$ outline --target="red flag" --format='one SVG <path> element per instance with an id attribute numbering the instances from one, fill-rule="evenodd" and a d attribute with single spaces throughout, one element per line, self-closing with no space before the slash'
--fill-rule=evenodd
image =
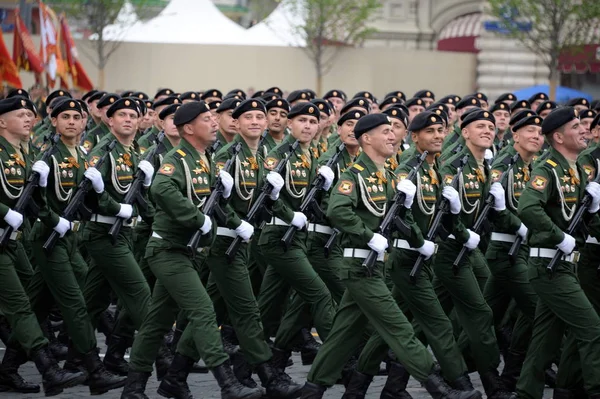
<path id="1" fill-rule="evenodd" d="M 48 86 L 53 87 L 59 77 L 62 81 L 61 88 L 66 84 L 66 66 L 64 62 L 59 48 L 60 36 L 55 27 L 55 21 L 57 21 L 57 17 L 50 7 L 46 6 L 42 1 L 39 2 L 40 12 L 40 24 L 41 46 L 40 52 L 46 72 Z"/>
<path id="2" fill-rule="evenodd" d="M 13 48 L 13 61 L 18 69 L 23 69 L 27 71 L 31 71 L 37 74 L 43 73 L 44 67 L 35 49 L 31 36 L 21 18 L 19 13 L 19 9 L 15 9 L 15 24 Z"/>
<path id="3" fill-rule="evenodd" d="M 61 37 L 65 47 L 68 72 L 71 74 L 73 86 L 85 91 L 89 91 L 93 89 L 93 85 L 89 77 L 78 59 L 78 53 L 68 25 L 65 16 L 61 15 L 60 19 L 61 29 Z"/>
<path id="4" fill-rule="evenodd" d="M 22 84 L 20 79 L 18 70 L 9 53 L 3 38 L 2 30 L 0 28 L 0 73 L 2 81 L 12 87 L 17 88 L 22 88 Z"/>

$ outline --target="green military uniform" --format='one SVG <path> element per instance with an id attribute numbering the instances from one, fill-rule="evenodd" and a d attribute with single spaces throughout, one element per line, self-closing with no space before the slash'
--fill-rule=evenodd
<path id="1" fill-rule="evenodd" d="M 591 396 L 600 394 L 600 376 L 597 372 L 600 368 L 600 318 L 582 289 L 578 279 L 572 256 L 568 256 L 559 261 L 555 268 L 553 278 L 548 277 L 546 268 L 558 245 L 563 240 L 565 231 L 577 208 L 577 204 L 584 197 L 587 175 L 582 166 L 570 164 L 559 152 L 552 147 L 545 161 L 535 167 L 531 178 L 521 196 L 518 209 L 520 218 L 529 228 L 528 241 L 530 246 L 529 271 L 529 279 L 539 298 L 537 305 L 532 338 L 520 378 L 517 385 L 517 393 L 524 398 L 537 398 L 541 396 L 544 385 L 543 372 L 554 356 L 562 340 L 566 326 L 573 337 L 575 344 L 564 348 L 556 381 L 562 380 L 561 373 L 572 371 L 564 368 L 562 359 L 569 359 L 572 350 L 579 350 L 581 365 L 586 393 Z M 580 229 L 573 234 L 579 248 L 583 246 L 586 238 Z M 588 213 L 583 219 L 588 221 L 593 217 Z"/>
<path id="2" fill-rule="evenodd" d="M 150 129 L 141 136 L 137 142 L 140 149 L 140 153 L 143 154 L 156 142 L 156 139 L 160 131 L 157 127 L 153 125 Z"/>
<path id="3" fill-rule="evenodd" d="M 110 131 L 109 127 L 102 121 L 92 129 L 87 131 L 83 140 L 82 146 L 89 154 L 95 146 L 97 146 L 100 142 L 105 136 L 109 135 Z"/>
<path id="4" fill-rule="evenodd" d="M 260 149 L 262 153 L 263 158 L 266 158 L 269 153 L 270 152 L 276 147 L 281 144 L 282 141 L 276 141 L 271 134 L 267 133 L 262 143 L 262 148 Z M 285 134 L 284 137 L 285 139 Z"/>

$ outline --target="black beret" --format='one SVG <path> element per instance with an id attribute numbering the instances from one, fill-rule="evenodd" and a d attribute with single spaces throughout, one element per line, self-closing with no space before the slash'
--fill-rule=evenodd
<path id="1" fill-rule="evenodd" d="M 370 110 L 370 108 L 369 103 L 366 98 L 353 98 L 345 104 L 343 108 L 341 109 L 340 113 L 343 114 L 345 113 L 352 108 L 356 107 L 360 107 L 364 109 L 367 114 Z"/>
<path id="2" fill-rule="evenodd" d="M 569 106 L 565 106 L 554 110 L 547 115 L 542 124 L 542 133 L 545 135 L 550 134 L 571 121 L 579 118 L 579 112 L 573 107 Z"/>
<path id="3" fill-rule="evenodd" d="M 236 95 L 240 97 L 242 99 L 246 99 L 247 95 L 246 94 L 243 90 L 239 89 L 233 89 L 228 92 L 226 96 L 232 95 Z"/>
<path id="4" fill-rule="evenodd" d="M 420 98 L 414 97 L 409 99 L 408 99 L 405 104 L 406 107 L 409 108 L 412 106 L 423 106 L 424 108 L 425 104 L 424 101 Z"/>
<path id="5" fill-rule="evenodd" d="M 552 110 L 558 108 L 558 104 L 556 102 L 549 100 L 548 100 L 541 103 L 539 104 L 537 108 L 537 111 L 538 113 L 544 110 Z"/>
<path id="6" fill-rule="evenodd" d="M 538 100 L 544 100 L 544 101 L 548 100 L 548 96 L 544 93 L 543 92 L 539 92 L 529 97 L 528 101 L 531 103 L 532 103 Z"/>
<path id="7" fill-rule="evenodd" d="M 266 93 L 267 92 L 271 92 L 277 94 L 281 96 L 282 94 L 282 90 L 278 87 L 274 86 L 269 88 L 263 91 Z"/>
<path id="8" fill-rule="evenodd" d="M 567 102 L 566 103 L 567 106 L 573 106 L 580 105 L 585 106 L 589 108 L 590 104 L 588 100 L 587 99 L 582 97 L 577 97 L 579 98 L 575 98 L 571 99 Z"/>
<path id="9" fill-rule="evenodd" d="M 160 120 L 164 120 L 167 116 L 174 114 L 181 105 L 182 104 L 172 104 L 163 109 L 159 114 L 159 118 Z"/>
<path id="10" fill-rule="evenodd" d="M 309 101 L 310 99 L 310 95 L 306 92 L 302 90 L 294 90 L 289 95 L 288 94 L 287 101 L 291 103 L 300 100 L 304 100 Z"/>
<path id="11" fill-rule="evenodd" d="M 591 119 L 595 118 L 596 114 L 598 114 L 594 111 L 589 109 L 581 111 L 580 112 L 580 119 L 582 120 L 587 118 L 591 118 Z"/>
<path id="12" fill-rule="evenodd" d="M 220 105 L 217 109 L 217 113 L 221 113 L 230 110 L 234 110 L 237 106 L 241 104 L 242 100 L 237 98 L 228 98 L 224 100 L 223 100 Z"/>
<path id="13" fill-rule="evenodd" d="M 155 94 L 154 99 L 158 98 L 160 96 L 170 96 L 174 94 L 174 92 L 172 89 L 166 88 L 162 88 L 164 89 L 161 89 Z"/>
<path id="14" fill-rule="evenodd" d="M 536 112 L 529 109 L 525 109 L 523 110 L 517 111 L 516 113 L 512 114 L 509 124 L 511 127 L 523 119 L 528 117 L 538 115 Z"/>
<path id="15" fill-rule="evenodd" d="M 418 90 L 413 96 L 413 98 L 429 98 L 433 100 L 435 100 L 435 96 L 433 92 L 429 90 Z"/>
<path id="16" fill-rule="evenodd" d="M 272 101 L 272 100 L 281 98 L 281 96 L 280 95 L 273 92 L 264 92 L 260 98 L 267 102 Z"/>
<path id="17" fill-rule="evenodd" d="M 123 98 L 128 97 L 130 97 L 133 93 L 135 91 L 131 90 L 129 90 L 121 92 L 120 96 Z"/>
<path id="18" fill-rule="evenodd" d="M 63 100 L 65 99 L 72 98 L 70 97 L 64 96 L 61 96 L 53 98 L 47 106 L 47 107 L 52 108 L 57 104 Z"/>
<path id="19" fill-rule="evenodd" d="M 390 97 L 385 97 L 384 99 L 380 104 L 380 108 L 382 108 L 387 105 L 401 103 L 404 101 L 399 97 L 395 96 L 388 96 Z"/>
<path id="20" fill-rule="evenodd" d="M 304 89 L 304 93 L 305 92 L 309 95 L 310 99 L 315 99 L 317 96 L 315 91 L 311 89 Z"/>
<path id="21" fill-rule="evenodd" d="M 335 98 L 339 98 L 343 100 L 344 101 L 346 101 L 347 97 L 345 93 L 341 90 L 335 89 L 331 90 L 329 90 L 323 97 L 324 99 Z"/>
<path id="22" fill-rule="evenodd" d="M 87 101 L 89 97 L 93 95 L 99 91 L 94 89 L 92 90 L 87 92 L 83 95 L 81 99 L 84 101 Z"/>
<path id="23" fill-rule="evenodd" d="M 221 100 L 214 100 L 216 101 L 211 101 L 211 102 L 206 105 L 208 105 L 210 110 L 218 110 L 222 102 Z M 199 101 L 201 100 L 196 100 Z"/>
<path id="24" fill-rule="evenodd" d="M 147 108 L 145 104 L 143 99 L 141 99 L 133 97 L 127 97 L 130 99 L 134 100 L 136 104 L 138 107 L 140 115 L 141 116 L 145 115 L 147 112 Z"/>
<path id="25" fill-rule="evenodd" d="M 493 112 L 500 111 L 505 111 L 509 113 L 510 115 L 511 111 L 510 108 L 507 104 L 503 102 L 493 104 L 490 108 L 489 111 L 493 113 Z"/>
<path id="26" fill-rule="evenodd" d="M 258 98 L 262 97 L 265 92 L 261 90 L 257 90 L 259 91 L 255 91 L 253 95 L 252 94 L 251 98 Z"/>
<path id="27" fill-rule="evenodd" d="M 460 121 L 462 121 L 471 113 L 476 112 L 482 109 L 480 108 L 472 108 L 468 110 L 467 110 L 459 117 Z"/>
<path id="28" fill-rule="evenodd" d="M 600 110 L 600 100 L 593 100 L 590 105 L 590 108 L 596 110 L 596 111 Z"/>
<path id="29" fill-rule="evenodd" d="M 396 107 L 391 107 L 381 112 L 387 115 L 391 118 L 399 119 L 405 126 L 407 129 L 408 127 L 408 119 L 407 112 L 405 112 L 401 109 Z"/>
<path id="30" fill-rule="evenodd" d="M 314 99 L 310 102 L 317 106 L 320 112 L 326 113 L 328 116 L 332 114 L 333 110 L 330 104 L 327 100 L 321 99 Z"/>
<path id="31" fill-rule="evenodd" d="M 119 98 L 115 103 L 110 106 L 106 112 L 106 116 L 110 118 L 119 110 L 124 109 L 130 109 L 135 111 L 140 117 L 140 110 L 137 104 L 133 99 L 129 98 Z"/>
<path id="32" fill-rule="evenodd" d="M 337 126 L 342 126 L 346 121 L 351 120 L 358 120 L 368 114 L 365 114 L 367 113 L 357 110 L 355 110 L 351 112 L 348 112 L 340 117 L 337 122 Z"/>
<path id="33" fill-rule="evenodd" d="M 242 101 L 234 110 L 232 117 L 235 119 L 237 119 L 242 115 L 247 112 L 252 111 L 260 111 L 266 114 L 265 104 L 257 99 L 252 98 Z"/>
<path id="34" fill-rule="evenodd" d="M 145 100 L 149 99 L 149 97 L 146 93 L 139 91 L 137 92 L 132 93 L 127 97 L 131 97 L 136 98 L 141 100 Z M 124 95 L 123 97 L 125 97 Z"/>
<path id="35" fill-rule="evenodd" d="M 409 113 L 408 109 L 405 104 L 401 104 L 397 103 L 393 105 L 389 108 L 394 108 L 402 110 L 402 111 L 408 115 Z"/>
<path id="36" fill-rule="evenodd" d="M 459 96 L 453 95 L 448 95 L 438 100 L 438 103 L 448 104 L 452 105 L 456 105 L 459 100 L 460 102 L 460 98 L 457 102 L 456 98 Z"/>
<path id="37" fill-rule="evenodd" d="M 516 123 L 512 126 L 512 130 L 515 131 L 526 126 L 533 125 L 542 127 L 543 118 L 542 118 L 538 115 L 532 115 L 522 119 Z"/>
<path id="38" fill-rule="evenodd" d="M 286 99 L 281 98 L 277 98 L 270 101 L 266 104 L 266 109 L 267 111 L 273 108 L 280 108 L 288 112 L 290 111 L 290 106 Z"/>
<path id="39" fill-rule="evenodd" d="M 70 98 L 65 98 L 58 103 L 53 109 L 51 113 L 51 118 L 55 118 L 63 112 L 68 111 L 75 111 L 82 115 L 82 110 L 81 106 L 78 101 Z"/>
<path id="40" fill-rule="evenodd" d="M 35 107 L 32 101 L 27 98 L 17 96 L 15 97 L 7 98 L 0 101 L 0 115 L 13 111 L 18 110 L 23 108 L 32 110 L 33 112 L 37 114 Z"/>
<path id="41" fill-rule="evenodd" d="M 153 101 L 148 99 L 144 101 L 144 105 L 145 105 L 147 109 L 153 109 L 154 102 Z"/>
<path id="42" fill-rule="evenodd" d="M 448 112 L 448 108 L 446 104 L 442 104 L 442 103 L 437 102 L 432 104 L 424 110 L 429 111 L 434 111 L 439 110 L 443 111 L 447 116 Z"/>
<path id="43" fill-rule="evenodd" d="M 476 92 L 475 94 L 474 92 L 474 96 L 478 99 L 482 101 L 488 102 L 488 98 L 484 93 L 480 92 Z"/>
<path id="44" fill-rule="evenodd" d="M 105 107 L 110 106 L 115 103 L 115 102 L 121 98 L 120 96 L 114 93 L 105 93 L 100 99 L 97 104 L 97 108 L 101 108 Z"/>
<path id="45" fill-rule="evenodd" d="M 448 114 L 445 110 L 437 108 L 435 108 L 430 111 L 438 115 L 442 118 L 446 125 L 448 124 L 449 120 Z"/>
<path id="46" fill-rule="evenodd" d="M 79 99 L 77 100 L 81 107 L 82 111 L 89 114 L 89 109 L 86 102 L 84 101 L 85 100 Z"/>
<path id="47" fill-rule="evenodd" d="M 473 122 L 482 120 L 491 121 L 495 126 L 495 118 L 492 113 L 488 111 L 479 109 L 479 110 L 470 113 L 462 120 L 460 128 L 463 129 Z"/>
<path id="48" fill-rule="evenodd" d="M 28 98 L 30 98 L 30 96 L 28 92 L 26 90 L 22 89 L 11 89 L 8 93 L 6 98 L 8 98 L 18 96 Z"/>
<path id="49" fill-rule="evenodd" d="M 72 98 L 72 96 L 68 91 L 61 89 L 57 90 L 56 90 L 49 94 L 45 101 L 45 105 L 48 106 L 53 99 L 59 97 L 63 97 L 61 96 Z"/>
<path id="50" fill-rule="evenodd" d="M 318 108 L 313 103 L 308 102 L 306 103 L 300 103 L 293 106 L 288 114 L 288 119 L 291 119 L 297 116 L 304 115 L 313 116 L 319 119 L 319 113 Z"/>
<path id="51" fill-rule="evenodd" d="M 89 96 L 87 100 L 88 102 L 89 103 L 98 100 L 99 100 L 108 92 L 102 91 L 97 91 L 97 92 Z"/>
<path id="52" fill-rule="evenodd" d="M 520 100 L 512 103 L 510 107 L 511 108 L 511 112 L 515 112 L 516 110 L 523 109 L 531 109 L 531 104 L 526 100 Z"/>
<path id="53" fill-rule="evenodd" d="M 460 109 L 470 106 L 475 106 L 473 107 L 481 108 L 481 103 L 479 99 L 472 95 L 468 95 L 463 98 L 458 102 L 456 103 L 455 107 L 457 110 Z"/>
<path id="54" fill-rule="evenodd" d="M 600 113 L 598 113 L 595 117 L 590 126 L 590 130 L 595 128 L 596 127 L 600 124 Z"/>
<path id="55" fill-rule="evenodd" d="M 223 100 L 231 99 L 235 99 L 240 100 L 240 101 L 245 99 L 245 96 L 241 96 L 235 93 L 227 93 L 223 98 Z"/>
<path id="56" fill-rule="evenodd" d="M 495 101 L 495 103 L 506 101 L 516 101 L 517 99 L 515 95 L 512 93 L 508 92 L 500 95 Z"/>
<path id="57" fill-rule="evenodd" d="M 208 105 L 203 101 L 197 101 L 183 104 L 176 110 L 174 118 L 174 123 L 177 127 L 191 122 L 195 119 L 201 114 L 206 112 L 210 112 Z"/>
<path id="58" fill-rule="evenodd" d="M 429 111 L 425 111 L 415 116 L 408 127 L 409 131 L 414 132 L 421 130 L 433 125 L 439 124 L 444 125 L 443 120 L 441 116 L 436 113 Z"/>
<path id="59" fill-rule="evenodd" d="M 204 91 L 201 96 L 201 99 L 204 100 L 210 97 L 214 97 L 221 98 L 223 97 L 222 92 L 216 89 L 210 89 L 205 91 Z"/>
<path id="60" fill-rule="evenodd" d="M 179 96 L 179 97 L 181 101 L 186 100 L 193 100 L 198 101 L 200 100 L 200 96 L 196 92 L 192 91 L 188 91 L 183 93 Z"/>
<path id="61" fill-rule="evenodd" d="M 401 99 L 403 100 L 401 101 L 406 101 L 406 96 L 404 92 L 397 90 L 399 91 L 394 91 L 389 93 L 385 95 L 384 99 L 390 97 L 397 97 Z"/>
<path id="62" fill-rule="evenodd" d="M 365 133 L 382 125 L 391 125 L 391 121 L 389 117 L 385 114 L 381 113 L 371 114 L 361 117 L 355 126 L 354 130 L 354 134 L 357 140 L 359 139 L 361 135 Z"/>
<path id="63" fill-rule="evenodd" d="M 365 98 L 369 99 L 373 101 L 375 100 L 375 98 L 371 92 L 367 91 L 359 91 L 352 97 L 355 98 Z"/>
<path id="64" fill-rule="evenodd" d="M 153 107 L 155 109 L 161 106 L 176 104 L 180 104 L 181 102 L 178 96 L 170 96 L 166 97 L 154 102 Z"/>

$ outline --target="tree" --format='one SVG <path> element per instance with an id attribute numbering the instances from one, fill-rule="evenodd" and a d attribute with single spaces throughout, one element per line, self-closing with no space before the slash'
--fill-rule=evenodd
<path id="1" fill-rule="evenodd" d="M 322 91 L 322 79 L 331 69 L 336 58 L 343 49 L 360 45 L 376 30 L 368 26 L 374 14 L 381 7 L 379 0 L 283 0 L 282 6 L 289 12 L 289 23 L 297 42 L 288 44 L 300 45 L 313 63 L 316 74 L 316 92 L 320 95 Z"/>
<path id="2" fill-rule="evenodd" d="M 598 28 L 600 20 L 600 2 L 596 0 L 489 0 L 490 14 L 499 20 L 501 34 L 505 34 L 517 40 L 540 58 L 549 69 L 549 96 L 554 100 L 560 77 L 558 68 L 559 56 L 566 52 L 574 53 L 583 51 L 583 46 L 587 44 L 594 44 L 600 37 L 600 32 Z"/>

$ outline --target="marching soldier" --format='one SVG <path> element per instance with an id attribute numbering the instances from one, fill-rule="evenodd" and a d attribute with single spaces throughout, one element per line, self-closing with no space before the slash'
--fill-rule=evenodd
<path id="1" fill-rule="evenodd" d="M 270 101 L 266 105 L 268 126 L 267 127 L 268 133 L 262 143 L 262 150 L 264 158 L 266 158 L 267 154 L 277 146 L 285 139 L 288 115 L 290 109 L 290 105 L 285 99 L 275 99 Z"/>
<path id="2" fill-rule="evenodd" d="M 110 133 L 109 118 L 107 114 L 108 109 L 121 97 L 114 93 L 105 93 L 98 101 L 95 106 L 101 116 L 100 119 L 100 123 L 93 129 L 87 132 L 83 142 L 84 149 L 89 154 L 92 150 L 102 139 L 104 137 Z"/>
<path id="3" fill-rule="evenodd" d="M 509 124 L 511 115 L 510 109 L 506 104 L 502 103 L 496 103 L 488 110 L 493 114 L 496 121 L 496 134 L 493 145 L 491 148 L 492 152 L 495 158 L 499 154 L 502 149 L 507 146 L 509 137 L 505 136 L 512 136 L 508 134 L 509 130 Z"/>
<path id="4" fill-rule="evenodd" d="M 138 141 L 139 148 L 141 154 L 144 154 L 150 146 L 152 146 L 156 141 L 156 139 L 161 130 L 160 122 L 159 118 L 155 118 L 152 127 L 146 132 L 143 135 Z M 155 101 L 153 104 L 155 115 L 159 115 L 165 108 L 173 104 L 181 104 L 181 102 L 177 96 L 172 95 Z"/>
<path id="5" fill-rule="evenodd" d="M 404 139 L 406 138 L 408 125 L 408 116 L 399 108 L 392 107 L 383 111 L 391 120 L 392 130 L 395 136 L 394 148 L 396 150 L 394 155 L 387 160 L 386 164 L 386 168 L 392 172 L 396 170 L 399 164 L 400 157 L 404 151 L 409 149 L 409 145 L 404 143 Z"/>
<path id="6" fill-rule="evenodd" d="M 230 98 L 223 101 L 217 109 L 219 130 L 217 132 L 217 140 L 219 144 L 219 147 L 224 146 L 233 140 L 237 133 L 235 121 L 233 117 L 233 111 L 241 104 L 241 100 L 233 98 Z"/>

